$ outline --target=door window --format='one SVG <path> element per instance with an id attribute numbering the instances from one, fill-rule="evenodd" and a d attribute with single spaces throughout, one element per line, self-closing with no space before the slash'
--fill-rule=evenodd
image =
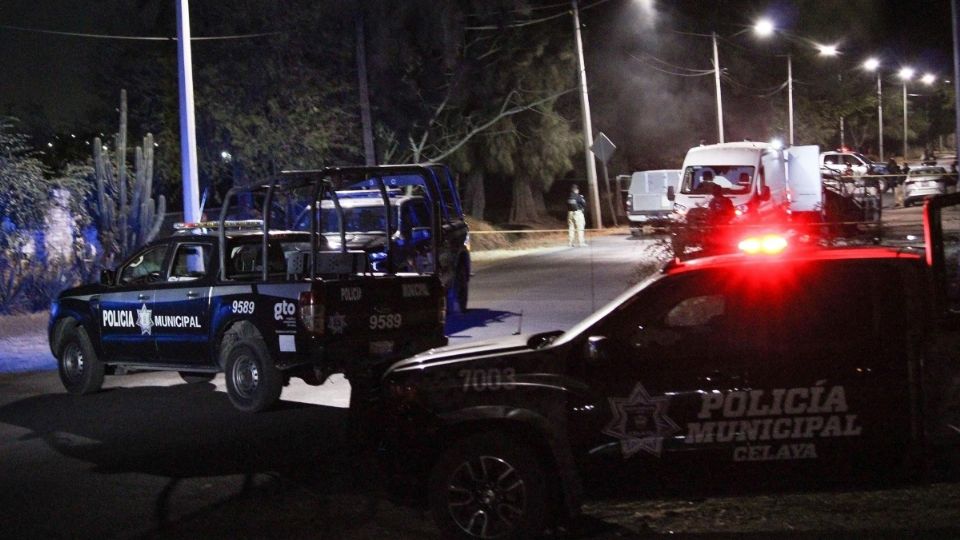
<path id="1" fill-rule="evenodd" d="M 212 250 L 210 245 L 206 244 L 180 244 L 177 248 L 173 260 L 168 281 L 189 281 L 198 279 L 207 276 L 209 270 Z"/>
<path id="2" fill-rule="evenodd" d="M 130 284 L 145 283 L 162 279 L 162 273 L 163 263 L 167 250 L 167 246 L 156 246 L 140 253 L 127 262 L 121 269 L 119 282 L 122 284 Z"/>

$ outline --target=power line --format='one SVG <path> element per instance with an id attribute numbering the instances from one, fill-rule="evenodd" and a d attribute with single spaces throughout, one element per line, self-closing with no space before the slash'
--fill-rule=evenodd
<path id="1" fill-rule="evenodd" d="M 535 25 L 562 17 L 567 15 L 569 11 L 565 10 L 562 12 L 537 19 L 533 19 L 519 22 L 501 25 L 466 26 L 464 30 L 499 30 L 507 28 L 520 28 Z M 610 1 L 611 0 L 598 0 L 589 5 L 581 7 L 580 10 L 584 11 L 595 7 Z"/>
<path id="2" fill-rule="evenodd" d="M 31 33 L 100 39 L 139 41 L 177 41 L 177 37 L 119 35 L 70 32 L 36 28 L 32 28 L 0 24 L 0 29 L 5 29 Z M 216 36 L 196 37 L 191 38 L 191 41 L 204 41 L 227 40 L 243 39 L 263 37 L 283 34 L 287 32 L 271 32 L 244 34 Z"/>
<path id="3" fill-rule="evenodd" d="M 630 57 L 645 65 L 650 68 L 663 73 L 676 76 L 687 77 L 699 77 L 713 75 L 713 70 L 696 70 L 679 66 L 674 66 L 670 64 L 666 64 L 673 69 L 679 69 L 688 70 L 688 73 L 684 73 L 663 68 L 647 61 L 643 58 L 630 54 Z"/>
<path id="4" fill-rule="evenodd" d="M 522 13 L 536 11 L 540 11 L 557 8 L 558 7 L 567 7 L 571 4 L 568 2 L 561 2 L 542 6 L 534 6 L 526 8 L 518 8 L 506 10 L 494 10 L 466 15 L 469 17 L 480 17 L 488 15 L 493 15 L 505 13 Z"/>

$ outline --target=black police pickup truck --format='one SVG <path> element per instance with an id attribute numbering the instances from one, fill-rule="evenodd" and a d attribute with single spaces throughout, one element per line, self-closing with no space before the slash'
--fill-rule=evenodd
<path id="1" fill-rule="evenodd" d="M 344 372 L 354 386 L 359 381 L 377 380 L 386 366 L 398 359 L 444 344 L 445 295 L 436 273 L 399 272 L 389 248 L 381 265 L 371 267 L 366 252 L 348 250 L 342 226 L 336 245 L 320 232 L 327 228 L 326 219 L 344 220 L 336 190 L 347 183 L 373 182 L 388 214 L 392 205 L 382 178 L 398 173 L 430 179 L 434 173 L 423 166 L 359 168 L 285 173 L 280 181 L 252 189 L 233 189 L 227 196 L 219 221 L 184 225 L 180 233 L 145 246 L 113 270 L 104 272 L 100 283 L 65 290 L 53 304 L 49 328 L 50 348 L 58 359 L 60 378 L 69 392 L 83 394 L 99 390 L 105 375 L 136 370 L 177 370 L 187 382 L 209 381 L 219 371 L 225 372 L 229 398 L 239 410 L 260 411 L 275 403 L 289 377 L 299 377 L 311 384 L 321 384 L 331 373 Z M 332 200 L 338 211 L 330 215 L 318 213 L 298 223 L 306 208 Z M 439 204 L 428 208 L 427 227 L 436 227 Z M 388 219 L 384 233 L 389 237 L 397 232 Z"/>
<path id="2" fill-rule="evenodd" d="M 428 505 L 445 536 L 472 538 L 524 538 L 537 535 L 556 521 L 576 513 L 585 495 L 633 495 L 735 488 L 792 489 L 801 481 L 845 482 L 880 476 L 917 478 L 931 458 L 957 446 L 960 424 L 960 302 L 958 250 L 944 241 L 946 229 L 955 243 L 960 224 L 957 206 L 941 212 L 942 204 L 960 205 L 960 194 L 927 201 L 927 250 L 902 248 L 796 248 L 770 236 L 742 243 L 747 252 L 672 263 L 569 330 L 433 350 L 393 364 L 383 378 L 382 450 L 397 496 Z M 902 328 L 891 328 L 889 321 L 901 321 Z"/>

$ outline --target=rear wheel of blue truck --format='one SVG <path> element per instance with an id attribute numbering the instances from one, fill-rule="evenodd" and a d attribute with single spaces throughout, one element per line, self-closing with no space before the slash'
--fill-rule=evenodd
<path id="1" fill-rule="evenodd" d="M 221 357 L 224 367 L 227 391 L 231 403 L 238 409 L 245 412 L 258 412 L 269 409 L 279 400 L 283 383 L 283 375 L 276 367 L 259 333 L 251 324 L 239 324 L 228 331 L 224 336 Z"/>

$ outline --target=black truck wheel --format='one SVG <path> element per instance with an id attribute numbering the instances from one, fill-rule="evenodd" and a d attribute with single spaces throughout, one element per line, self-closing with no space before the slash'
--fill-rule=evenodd
<path id="1" fill-rule="evenodd" d="M 215 373 L 193 372 L 180 371 L 179 375 L 186 383 L 193 384 L 203 383 L 211 381 L 216 375 Z"/>
<path id="2" fill-rule="evenodd" d="M 98 358 L 87 334 L 84 328 L 79 325 L 66 331 L 58 361 L 58 370 L 61 381 L 68 392 L 74 394 L 87 394 L 99 391 L 104 379 L 104 366 Z"/>
<path id="3" fill-rule="evenodd" d="M 258 412 L 266 410 L 273 406 L 279 398 L 283 383 L 283 375 L 276 367 L 259 333 L 250 324 L 239 324 L 228 331 L 224 336 L 222 354 L 225 373 L 227 392 L 231 403 L 238 409 L 245 412 Z"/>
<path id="4" fill-rule="evenodd" d="M 545 480 L 545 471 L 532 448 L 503 434 L 486 432 L 463 438 L 445 451 L 432 471 L 429 487 L 430 510 L 444 538 L 495 539 L 531 538 L 540 536 L 548 524 L 548 489 Z"/>

